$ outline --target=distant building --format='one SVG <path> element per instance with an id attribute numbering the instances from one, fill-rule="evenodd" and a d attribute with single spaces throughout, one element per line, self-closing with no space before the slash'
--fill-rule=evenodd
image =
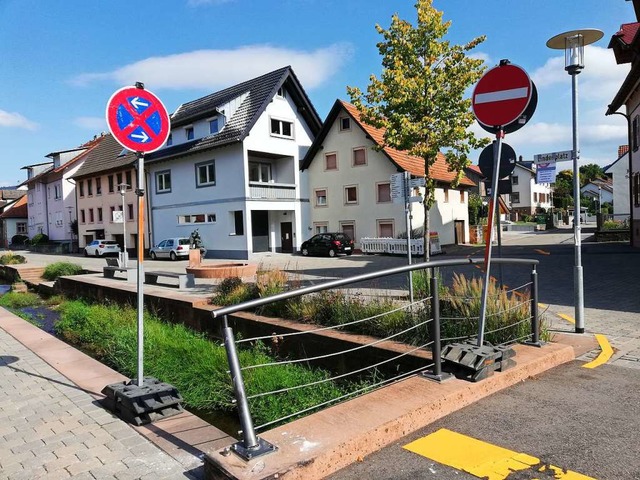
<path id="1" fill-rule="evenodd" d="M 612 178 L 614 214 L 630 214 L 629 163 L 629 149 L 626 144 L 623 148 L 618 148 L 618 158 L 610 165 L 604 169 L 604 173 Z"/>
<path id="2" fill-rule="evenodd" d="M 10 247 L 12 240 L 15 235 L 22 235 L 27 236 L 27 197 L 24 191 L 22 191 L 22 196 L 14 200 L 3 206 L 3 210 L 0 216 L 0 245 L 5 248 Z"/>
<path id="3" fill-rule="evenodd" d="M 514 170 L 510 176 L 512 188 L 512 192 L 510 195 L 510 206 L 512 213 L 516 216 L 515 220 L 519 220 L 522 215 L 534 215 L 542 209 L 546 212 L 552 205 L 552 192 L 550 184 L 546 183 L 540 184 L 536 183 L 536 177 L 535 164 L 530 161 L 524 161 L 520 160 L 516 162 Z"/>

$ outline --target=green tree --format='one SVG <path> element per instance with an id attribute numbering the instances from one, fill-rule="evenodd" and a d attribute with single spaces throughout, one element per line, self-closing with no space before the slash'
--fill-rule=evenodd
<path id="1" fill-rule="evenodd" d="M 469 225 L 478 225 L 483 204 L 482 198 L 478 194 L 474 193 L 469 195 L 468 203 L 468 207 Z"/>
<path id="2" fill-rule="evenodd" d="M 555 182 L 553 188 L 554 206 L 557 208 L 567 208 L 568 206 L 573 204 L 573 174 L 572 170 L 564 170 L 557 173 Z"/>
<path id="3" fill-rule="evenodd" d="M 587 164 L 579 167 L 580 179 L 582 186 L 596 179 L 604 178 L 605 176 L 603 169 L 599 165 L 595 164 Z"/>
<path id="4" fill-rule="evenodd" d="M 454 186 L 460 181 L 464 167 L 470 163 L 468 157 L 470 150 L 480 148 L 488 143 L 488 139 L 479 139 L 468 129 L 474 121 L 470 99 L 464 99 L 465 91 L 478 81 L 484 70 L 483 61 L 468 57 L 467 53 L 483 41 L 485 36 L 476 38 L 463 45 L 453 45 L 443 39 L 451 25 L 451 21 L 443 22 L 443 13 L 432 7 L 432 0 L 418 0 L 415 6 L 417 13 L 417 25 L 413 24 L 394 15 L 389 30 L 376 25 L 376 30 L 384 39 L 377 44 L 382 60 L 382 72 L 380 78 L 372 74 L 365 94 L 357 87 L 347 87 L 351 101 L 357 108 L 364 122 L 385 130 L 384 145 L 405 151 L 424 160 L 426 187 L 424 202 L 425 215 L 424 232 L 425 247 L 429 246 L 429 210 L 435 202 L 435 181 L 429 176 L 429 168 L 436 160 L 438 153 L 443 149 L 451 171 L 457 172 Z M 429 260 L 429 248 L 425 248 L 425 260 Z"/>

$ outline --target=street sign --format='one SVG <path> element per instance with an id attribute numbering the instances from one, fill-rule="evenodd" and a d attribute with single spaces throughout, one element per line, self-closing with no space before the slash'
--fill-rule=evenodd
<path id="1" fill-rule="evenodd" d="M 113 223 L 124 223 L 124 212 L 119 210 L 114 210 L 112 213 L 112 219 Z"/>
<path id="2" fill-rule="evenodd" d="M 426 183 L 426 181 L 424 177 L 420 177 L 412 179 L 409 182 L 410 188 L 425 187 Z"/>
<path id="3" fill-rule="evenodd" d="M 479 81 L 474 90 L 472 97 L 472 107 L 475 116 L 482 128 L 493 133 L 508 126 L 514 131 L 524 125 L 533 113 L 528 113 L 527 118 L 521 119 L 527 110 L 534 95 L 535 88 L 527 73 L 519 66 L 503 61 L 499 65 L 488 71 Z"/>
<path id="4" fill-rule="evenodd" d="M 405 189 L 404 172 L 391 175 L 390 179 L 391 183 L 391 197 L 394 203 L 404 203 L 406 194 Z"/>
<path id="5" fill-rule="evenodd" d="M 551 152 L 552 153 L 538 154 L 534 155 L 534 163 L 538 164 L 543 163 L 555 162 L 560 161 L 567 161 L 572 160 L 572 149 L 567 151 Z"/>
<path id="6" fill-rule="evenodd" d="M 498 179 L 506 177 L 512 173 L 515 167 L 516 159 L 516 154 L 513 148 L 506 143 L 502 142 L 500 161 L 498 175 Z M 491 180 L 493 176 L 494 168 L 494 151 L 495 143 L 484 148 L 480 155 L 478 165 L 482 173 L 486 179 Z"/>
<path id="7" fill-rule="evenodd" d="M 109 128 L 115 139 L 124 147 L 135 152 L 149 153 L 157 150 L 163 146 L 167 139 L 170 131 L 170 120 L 166 109 L 160 100 L 151 92 L 142 88 L 134 87 L 125 87 L 115 92 L 108 101 L 106 111 L 106 117 Z"/>
<path id="8" fill-rule="evenodd" d="M 536 183 L 540 184 L 543 183 L 554 183 L 556 178 L 556 162 L 552 161 L 554 162 L 540 163 L 537 164 L 536 173 Z"/>

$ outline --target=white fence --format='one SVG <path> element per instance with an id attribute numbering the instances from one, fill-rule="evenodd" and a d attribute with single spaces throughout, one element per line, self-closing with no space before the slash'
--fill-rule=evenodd
<path id="1" fill-rule="evenodd" d="M 384 237 L 372 238 L 365 237 L 360 239 L 360 246 L 363 253 L 369 253 L 373 254 L 380 253 L 404 255 L 407 255 L 407 239 L 384 238 Z M 411 239 L 411 251 L 412 255 L 424 255 L 424 242 L 422 238 L 418 239 Z"/>

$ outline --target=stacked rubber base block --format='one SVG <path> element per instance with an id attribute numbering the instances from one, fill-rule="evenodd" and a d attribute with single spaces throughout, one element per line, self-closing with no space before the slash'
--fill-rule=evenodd
<path id="1" fill-rule="evenodd" d="M 103 406 L 114 413 L 120 418 L 136 426 L 144 425 L 168 417 L 181 413 L 183 410 L 180 404 L 182 397 L 172 385 L 160 381 L 152 377 L 144 377 L 142 385 L 140 387 L 136 379 L 130 381 L 107 385 L 101 392 L 106 396 L 102 401 Z"/>
<path id="2" fill-rule="evenodd" d="M 503 371 L 514 366 L 516 362 L 511 358 L 515 356 L 515 352 L 510 346 L 496 346 L 486 343 L 481 346 L 465 343 L 457 343 L 445 346 L 442 353 L 442 358 L 444 361 L 444 369 L 459 378 L 475 382 L 483 380 L 490 376 L 495 371 Z"/>

